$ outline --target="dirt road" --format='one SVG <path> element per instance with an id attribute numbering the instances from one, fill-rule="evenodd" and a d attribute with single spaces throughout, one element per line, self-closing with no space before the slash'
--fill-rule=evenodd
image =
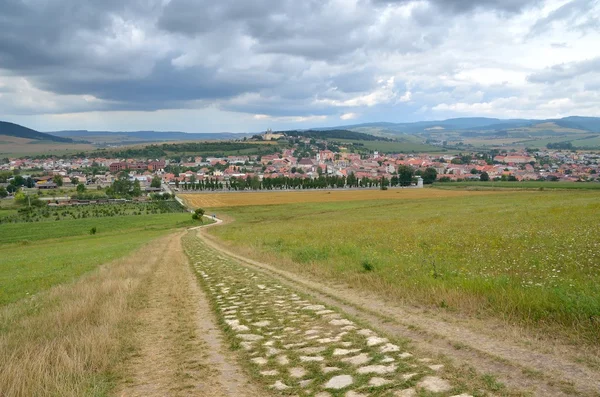
<path id="1" fill-rule="evenodd" d="M 414 350 L 425 356 L 440 355 L 440 359 L 454 367 L 447 376 L 455 376 L 461 383 L 466 373 L 473 371 L 482 376 L 488 390 L 498 394 L 523 395 L 567 396 L 571 395 L 600 396 L 600 371 L 574 361 L 553 352 L 543 352 L 533 349 L 527 349 L 509 340 L 490 337 L 490 332 L 478 333 L 467 327 L 461 327 L 459 323 L 410 311 L 404 308 L 384 302 L 372 293 L 355 291 L 340 285 L 327 284 L 313 280 L 307 280 L 272 266 L 242 257 L 228 250 L 203 229 L 197 234 L 208 247 L 218 252 L 217 256 L 223 260 L 234 260 L 238 267 L 252 270 L 293 291 L 305 293 L 311 302 L 327 305 L 345 315 L 351 315 L 390 337 L 409 341 Z"/>
<path id="2" fill-rule="evenodd" d="M 232 356 L 223 345 L 221 333 L 216 326 L 216 321 L 192 271 L 187 258 L 184 254 L 181 245 L 181 234 L 171 235 L 160 254 L 147 285 L 139 310 L 137 331 L 134 337 L 138 345 L 138 350 L 132 359 L 126 364 L 124 370 L 129 377 L 116 394 L 124 396 L 256 396 L 260 395 L 249 381 Z"/>
<path id="3" fill-rule="evenodd" d="M 456 322 L 417 313 L 381 300 L 371 293 L 354 291 L 343 286 L 303 278 L 270 265 L 248 259 L 229 251 L 207 233 L 205 227 L 172 237 L 158 261 L 139 315 L 140 326 L 136 337 L 141 343 L 138 354 L 128 363 L 129 379 L 119 390 L 119 395 L 128 396 L 176 395 L 231 396 L 303 395 L 318 396 L 407 396 L 426 395 L 467 397 L 481 395 L 600 396 L 600 377 L 592 368 L 553 355 L 523 348 L 507 340 L 490 338 L 489 333 L 478 333 Z"/>

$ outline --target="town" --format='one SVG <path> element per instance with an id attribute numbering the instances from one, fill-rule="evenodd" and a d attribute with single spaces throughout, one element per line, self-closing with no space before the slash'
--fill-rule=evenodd
<path id="1" fill-rule="evenodd" d="M 301 139 L 297 143 L 303 146 L 294 145 L 277 153 L 260 155 L 200 156 L 188 156 L 156 159 L 95 157 L 3 159 L 0 165 L 0 193 L 6 195 L 14 193 L 20 185 L 30 189 L 50 190 L 62 187 L 83 185 L 84 189 L 105 189 L 111 187 L 117 179 L 124 178 L 137 183 L 145 193 L 155 193 L 163 190 L 184 191 L 209 191 L 336 188 L 380 188 L 419 185 L 419 178 L 423 183 L 465 181 L 542 181 L 591 182 L 599 180 L 600 158 L 599 153 L 548 149 L 536 151 L 503 151 L 464 153 L 421 153 L 382 153 L 375 151 L 356 153 L 325 140 Z M 262 136 L 270 139 L 283 137 L 269 131 Z"/>

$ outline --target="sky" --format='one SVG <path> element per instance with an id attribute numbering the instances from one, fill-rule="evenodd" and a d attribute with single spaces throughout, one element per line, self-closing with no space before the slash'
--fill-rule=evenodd
<path id="1" fill-rule="evenodd" d="M 403 122 L 477 116 L 505 118 L 557 118 L 571 115 L 600 116 L 600 0 L 218 0 L 0 0 L 0 120 L 16 122 L 41 131 L 72 129 L 105 130 L 153 130 L 199 132 L 248 132 L 332 126 L 381 121 Z"/>

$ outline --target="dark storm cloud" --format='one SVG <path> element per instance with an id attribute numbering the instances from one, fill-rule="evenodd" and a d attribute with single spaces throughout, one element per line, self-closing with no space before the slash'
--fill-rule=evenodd
<path id="1" fill-rule="evenodd" d="M 237 24 L 246 26 L 246 25 L 258 24 L 268 22 L 268 16 L 287 9 L 288 1 L 255 0 L 251 1 L 223 0 L 217 2 L 210 0 L 172 0 L 165 8 L 158 22 L 158 27 L 171 32 L 192 35 L 205 33 L 224 26 L 229 26 Z"/>
<path id="2" fill-rule="evenodd" d="M 437 0 L 423 1 L 401 0 L 256 0 L 250 1 L 224 0 L 0 0 L 0 74 L 24 79 L 27 86 L 46 91 L 49 103 L 67 104 L 55 112 L 118 109 L 152 110 L 156 109 L 198 107 L 213 104 L 220 109 L 278 116 L 324 115 L 355 111 L 347 103 L 360 103 L 372 108 L 382 104 L 393 106 L 398 98 L 410 90 L 407 82 L 411 77 L 422 84 L 420 96 L 435 102 L 436 92 L 443 92 L 438 75 L 446 74 L 448 85 L 464 65 L 478 62 L 469 50 L 471 44 L 451 40 L 464 24 L 477 24 L 478 11 L 493 11 L 482 16 L 493 23 L 500 14 L 503 21 L 536 4 L 539 0 Z M 539 22 L 539 30 L 560 20 L 592 30 L 593 18 L 576 19 L 575 4 L 581 9 L 600 0 L 573 0 L 574 6 L 562 7 Z M 545 82 L 586 73 L 591 66 L 563 65 L 528 76 L 531 82 Z M 469 83 L 470 89 L 453 94 L 457 100 L 478 89 Z M 397 87 L 382 89 L 381 82 L 394 77 Z M 76 97 L 54 101 L 54 94 Z M 460 58 L 460 65 L 452 69 L 452 57 Z M 12 92 L 19 92 L 13 80 Z M 438 70 L 430 71 L 432 61 Z M 96 97 L 83 99 L 84 95 Z"/>
<path id="3" fill-rule="evenodd" d="M 542 0 L 429 0 L 430 3 L 443 10 L 455 13 L 461 13 L 470 12 L 477 9 L 486 9 L 510 13 L 516 13 L 529 6 L 539 3 Z M 410 3 L 415 1 L 413 0 L 374 0 L 378 3 L 397 4 Z"/>

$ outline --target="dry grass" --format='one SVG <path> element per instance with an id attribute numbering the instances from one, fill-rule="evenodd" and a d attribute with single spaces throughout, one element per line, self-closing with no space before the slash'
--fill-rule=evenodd
<path id="1" fill-rule="evenodd" d="M 179 235 L 173 237 L 161 256 L 159 262 L 146 282 L 148 293 L 143 306 L 136 314 L 139 324 L 133 336 L 139 346 L 134 357 L 125 363 L 121 372 L 126 376 L 126 381 L 119 386 L 116 394 L 124 396 L 184 396 L 188 395 L 201 396 L 225 395 L 219 383 L 219 372 L 206 356 L 217 352 L 210 352 L 204 337 L 206 330 L 199 329 L 198 320 L 210 317 L 208 306 L 201 310 L 200 303 L 204 298 L 199 291 L 199 287 L 181 247 Z M 210 327 L 214 326 L 209 319 Z"/>
<path id="2" fill-rule="evenodd" d="M 188 206 L 206 208 L 231 207 L 299 203 L 342 202 L 353 201 L 394 199 L 403 200 L 429 198 L 435 198 L 456 197 L 495 194 L 491 192 L 471 192 L 430 189 L 390 189 L 385 191 L 379 190 L 338 190 L 324 191 L 320 190 L 302 191 L 284 191 L 250 192 L 209 193 L 183 194 L 178 195 Z"/>
<path id="3" fill-rule="evenodd" d="M 152 274 L 169 239 L 162 238 L 143 248 L 143 255 L 137 253 L 108 264 L 74 282 L 61 285 L 28 299 L 0 309 L 0 394 L 10 396 L 28 396 L 51 395 L 61 396 L 106 395 L 114 386 L 118 365 L 135 346 L 132 336 L 136 323 L 136 313 L 143 300 L 146 281 Z"/>

